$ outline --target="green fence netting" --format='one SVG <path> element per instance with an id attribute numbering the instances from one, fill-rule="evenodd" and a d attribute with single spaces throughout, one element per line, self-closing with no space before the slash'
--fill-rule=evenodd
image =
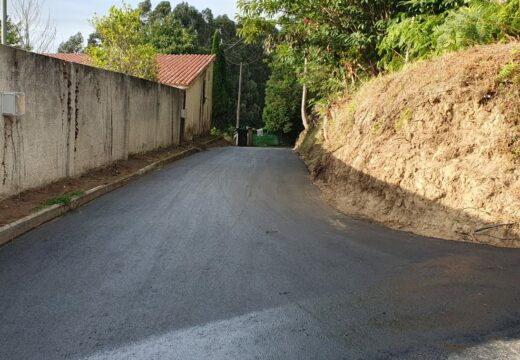
<path id="1" fill-rule="evenodd" d="M 280 146 L 280 140 L 278 135 L 267 135 L 261 136 L 253 135 L 253 146 L 263 147 L 272 146 Z"/>

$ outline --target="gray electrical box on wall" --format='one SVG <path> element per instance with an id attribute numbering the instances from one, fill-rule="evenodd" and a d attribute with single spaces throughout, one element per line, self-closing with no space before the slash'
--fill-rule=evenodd
<path id="1" fill-rule="evenodd" d="M 1 99 L 0 104 L 0 110 L 2 115 L 13 116 L 20 116 L 25 114 L 25 93 L 17 92 L 2 92 L 0 95 Z"/>

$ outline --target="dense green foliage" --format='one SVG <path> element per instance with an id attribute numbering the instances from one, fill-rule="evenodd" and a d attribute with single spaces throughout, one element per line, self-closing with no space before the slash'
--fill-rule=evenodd
<path id="1" fill-rule="evenodd" d="M 146 41 L 155 47 L 158 52 L 165 54 L 184 54 L 201 52 L 197 44 L 197 33 L 192 29 L 183 25 L 172 10 L 171 4 L 167 1 L 161 1 L 153 10 L 150 0 L 138 4 L 141 11 L 141 17 L 144 27 Z"/>
<path id="2" fill-rule="evenodd" d="M 293 72 L 301 84 L 309 88 L 307 107 L 311 109 L 318 104 L 326 103 L 331 97 L 351 87 L 355 87 L 364 79 L 385 71 L 398 69 L 407 63 L 478 44 L 485 44 L 517 38 L 520 34 L 520 0 L 405 0 L 399 1 L 377 0 L 238 0 L 239 17 L 242 24 L 241 35 L 248 41 L 255 41 L 259 38 L 265 39 L 266 49 L 274 54 L 275 62 L 282 62 L 291 67 L 285 73 Z M 287 108 L 296 109 L 300 100 L 294 99 L 292 87 L 286 85 L 286 79 L 273 65 L 273 73 L 267 89 L 267 100 L 264 112 L 264 121 L 274 128 L 281 129 L 294 123 L 287 114 Z M 279 97 L 292 100 L 292 106 L 281 107 Z M 308 65 L 304 66 L 304 59 L 308 60 Z"/>
<path id="3" fill-rule="evenodd" d="M 215 31 L 213 38 L 212 52 L 215 56 L 213 79 L 213 104 L 212 108 L 213 116 L 213 126 L 219 128 L 223 128 L 228 125 L 228 121 L 231 101 L 230 102 L 229 85 L 227 73 L 227 65 L 221 37 L 219 31 Z"/>
<path id="4" fill-rule="evenodd" d="M 161 53 L 168 54 L 180 54 L 197 53 L 199 50 L 196 44 L 197 38 L 195 34 L 185 28 L 176 20 L 174 16 L 170 13 L 163 17 L 153 17 L 154 20 L 149 23 L 146 28 L 146 40 Z"/>
<path id="5" fill-rule="evenodd" d="M 381 57 L 380 64 L 383 68 L 392 70 L 397 69 L 409 62 L 422 59 L 479 44 L 487 44 L 517 37 L 520 33 L 520 1 L 512 0 L 504 2 L 476 0 L 456 1 L 440 1 L 410 0 L 406 2 L 411 6 L 411 11 L 401 13 L 390 23 L 385 37 L 378 46 Z M 435 3 L 445 4 L 443 6 L 423 6 Z"/>
<path id="6" fill-rule="evenodd" d="M 312 0 L 239 0 L 240 17 L 244 25 L 242 32 L 246 39 L 251 40 L 265 33 L 269 34 L 275 47 L 279 44 L 289 45 L 294 51 L 295 56 L 302 56 L 306 53 L 310 60 L 349 68 L 350 74 L 345 74 L 354 78 L 359 71 L 369 71 L 376 72 L 376 65 L 378 60 L 377 47 L 379 40 L 384 36 L 386 25 L 391 19 L 392 14 L 397 12 L 399 5 L 398 1 L 376 0 L 326 0 L 317 2 Z"/>
<path id="7" fill-rule="evenodd" d="M 347 90 L 355 88 L 366 79 L 385 71 L 397 70 L 408 63 L 478 44 L 485 44 L 517 38 L 520 34 L 520 0 L 400 0 L 238 0 L 238 24 L 224 15 L 214 17 L 210 9 L 198 10 L 184 1 L 174 6 L 168 1 L 161 1 L 153 8 L 151 0 L 144 0 L 135 11 L 125 5 L 122 9 L 113 8 L 108 17 L 93 19 L 97 31 L 88 38 L 88 52 L 94 56 L 98 64 L 110 69 L 108 58 L 115 57 L 128 68 L 119 65 L 118 71 L 130 72 L 130 67 L 142 77 L 152 78 L 151 60 L 153 54 L 212 53 L 216 55 L 214 83 L 214 124 L 222 130 L 234 125 L 238 96 L 239 64 L 243 63 L 242 101 L 240 106 L 241 124 L 286 133 L 300 130 L 302 115 L 326 104 L 330 99 Z M 61 46 L 63 50 L 72 52 L 81 51 L 78 39 L 72 38 Z M 137 63 L 130 58 L 140 58 Z"/>
<path id="8" fill-rule="evenodd" d="M 303 101 L 308 95 L 308 101 L 304 101 L 309 110 L 332 94 L 341 91 L 347 83 L 356 83 L 361 77 L 378 73 L 378 43 L 385 35 L 386 25 L 399 8 L 399 2 L 383 0 L 326 0 L 317 2 L 312 0 L 238 0 L 240 22 L 244 23 L 240 33 L 248 41 L 254 41 L 261 36 L 266 39 L 267 50 L 273 53 L 275 58 L 289 66 L 301 85 L 308 89 L 304 94 Z M 289 109 L 297 109 L 301 106 L 293 95 L 293 87 L 287 87 L 283 77 L 276 77 L 274 72 L 267 91 L 267 99 L 274 102 L 278 95 L 293 101 Z M 278 104 L 271 104 L 267 102 L 263 121 L 286 119 L 286 124 L 276 126 L 280 129 L 291 129 L 294 119 L 289 120 L 285 109 Z M 281 113 L 275 114 L 277 108 Z"/>
<path id="9" fill-rule="evenodd" d="M 175 19 L 185 28 L 195 33 L 197 38 L 196 45 L 201 49 L 207 50 L 211 48 L 212 44 L 212 37 L 215 30 L 213 14 L 210 9 L 205 9 L 200 12 L 194 7 L 185 2 L 181 2 L 171 11 Z M 163 3 L 170 3 L 167 1 L 163 1 Z"/>
<path id="10" fill-rule="evenodd" d="M 240 24 L 229 30 L 234 30 L 228 35 L 230 39 L 226 41 L 225 50 L 228 63 L 228 71 L 229 77 L 232 87 L 233 114 L 231 123 L 235 124 L 235 112 L 237 108 L 238 87 L 239 79 L 239 63 L 243 62 L 243 73 L 241 105 L 240 111 L 241 115 L 241 126 L 249 126 L 258 128 L 262 128 L 262 111 L 265 101 L 265 88 L 269 75 L 269 67 L 267 63 L 263 45 L 261 40 L 251 44 L 245 44 L 242 39 L 238 36 L 237 32 L 240 28 Z"/>
<path id="11" fill-rule="evenodd" d="M 61 43 L 58 48 L 58 52 L 61 53 L 82 53 L 84 50 L 84 40 L 83 36 L 79 31 L 78 33 L 72 36 L 66 41 Z"/>
<path id="12" fill-rule="evenodd" d="M 22 47 L 22 41 L 20 36 L 20 32 L 17 24 L 13 23 L 9 17 L 7 19 L 7 45 L 13 46 L 18 48 Z M 1 25 L 1 19 L 0 21 L 0 27 Z"/>
<path id="13" fill-rule="evenodd" d="M 278 132 L 289 133 L 296 130 L 301 130 L 301 123 L 299 101 L 302 89 L 301 85 L 298 83 L 294 67 L 284 61 L 275 55 L 270 65 L 272 73 L 267 83 L 266 98 L 266 104 L 263 111 L 263 119 L 266 129 L 273 132 Z"/>
<path id="14" fill-rule="evenodd" d="M 134 10 L 125 4 L 122 8 L 111 7 L 108 16 L 95 16 L 91 21 L 102 42 L 97 46 L 89 46 L 86 51 L 92 58 L 94 65 L 113 71 L 120 72 L 146 79 L 155 80 L 157 77 L 158 68 L 156 60 L 157 53 L 155 48 L 147 42 L 143 32 L 143 25 L 141 21 L 141 9 Z"/>

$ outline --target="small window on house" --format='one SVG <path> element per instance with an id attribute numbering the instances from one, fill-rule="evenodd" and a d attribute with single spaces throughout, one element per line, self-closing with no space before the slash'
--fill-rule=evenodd
<path id="1" fill-rule="evenodd" d="M 185 91 L 184 89 L 183 94 L 182 109 L 185 110 L 186 108 L 187 97 L 186 90 Z"/>

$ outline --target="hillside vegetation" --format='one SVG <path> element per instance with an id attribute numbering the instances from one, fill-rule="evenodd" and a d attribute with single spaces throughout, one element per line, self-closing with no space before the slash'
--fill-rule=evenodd
<path id="1" fill-rule="evenodd" d="M 507 247 L 520 247 L 520 117 L 520 43 L 480 46 L 409 66 L 405 70 L 371 80 L 354 93 L 333 104 L 322 111 L 317 126 L 303 134 L 297 148 L 307 163 L 314 179 L 330 202 L 343 212 L 383 223 L 395 228 L 435 237 L 477 242 Z"/>
<path id="2" fill-rule="evenodd" d="M 478 45 L 508 42 L 520 38 L 520 0 L 337 0 L 238 0 L 238 18 L 241 25 L 239 32 L 248 42 L 263 41 L 270 56 L 269 61 L 271 73 L 266 89 L 266 102 L 262 117 L 267 130 L 289 132 L 312 127 L 312 112 L 316 106 L 323 106 L 345 90 L 357 88 L 360 83 L 380 74 L 398 70 L 417 61 L 431 59 L 440 55 Z"/>

